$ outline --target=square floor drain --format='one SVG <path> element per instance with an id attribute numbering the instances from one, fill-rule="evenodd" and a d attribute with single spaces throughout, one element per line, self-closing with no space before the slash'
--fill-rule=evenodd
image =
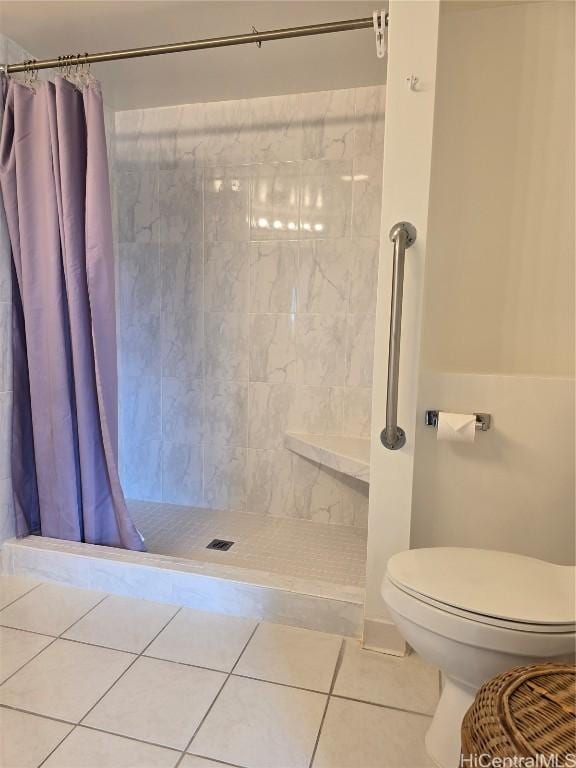
<path id="1" fill-rule="evenodd" d="M 222 540 L 218 539 L 214 539 L 208 544 L 206 548 L 216 550 L 223 551 L 227 551 L 233 546 L 234 542 L 230 541 Z"/>

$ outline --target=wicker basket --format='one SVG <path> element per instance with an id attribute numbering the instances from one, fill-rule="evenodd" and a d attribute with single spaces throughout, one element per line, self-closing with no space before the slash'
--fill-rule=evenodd
<path id="1" fill-rule="evenodd" d="M 520 756 L 534 758 L 538 755 L 557 755 L 558 765 L 563 765 L 567 755 L 576 753 L 576 665 L 543 664 L 515 668 L 490 680 L 480 688 L 474 702 L 465 715 L 462 725 L 462 755 L 468 758 L 485 754 L 498 758 Z"/>

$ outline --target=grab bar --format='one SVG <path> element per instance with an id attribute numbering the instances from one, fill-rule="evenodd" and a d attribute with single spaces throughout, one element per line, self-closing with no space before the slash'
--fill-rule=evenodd
<path id="1" fill-rule="evenodd" d="M 405 250 L 411 246 L 416 240 L 417 232 L 414 226 L 407 222 L 399 222 L 392 227 L 389 234 L 390 239 L 394 244 L 390 320 L 386 416 L 386 425 L 381 434 L 381 442 L 388 450 L 398 450 L 405 444 L 406 440 L 405 432 L 397 423 L 398 390 L 402 309 L 405 256 Z"/>

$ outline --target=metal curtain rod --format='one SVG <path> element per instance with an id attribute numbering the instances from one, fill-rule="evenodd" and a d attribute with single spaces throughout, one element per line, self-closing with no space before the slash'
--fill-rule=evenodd
<path id="1" fill-rule="evenodd" d="M 67 67 L 86 64 L 197 50 L 270 41 L 368 28 L 373 28 L 373 17 L 364 18 L 259 32 L 178 43 L 90 54 L 78 54 L 54 59 L 36 60 L 3 66 L 3 71 L 7 74 L 52 68 Z M 388 24 L 388 14 L 385 14 L 385 23 Z"/>

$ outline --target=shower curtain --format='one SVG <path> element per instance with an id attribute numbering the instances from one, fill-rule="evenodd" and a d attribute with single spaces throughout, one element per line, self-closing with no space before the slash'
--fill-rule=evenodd
<path id="1" fill-rule="evenodd" d="M 128 513 L 118 476 L 117 443 L 117 373 L 114 274 L 111 209 L 102 98 L 95 81 L 79 89 L 61 77 L 40 83 L 35 89 L 1 76 L 0 84 L 3 108 L 0 112 L 0 183 L 12 254 L 12 331 L 13 365 L 12 479 L 17 536 L 38 533 L 49 537 L 142 550 L 143 542 Z"/>

